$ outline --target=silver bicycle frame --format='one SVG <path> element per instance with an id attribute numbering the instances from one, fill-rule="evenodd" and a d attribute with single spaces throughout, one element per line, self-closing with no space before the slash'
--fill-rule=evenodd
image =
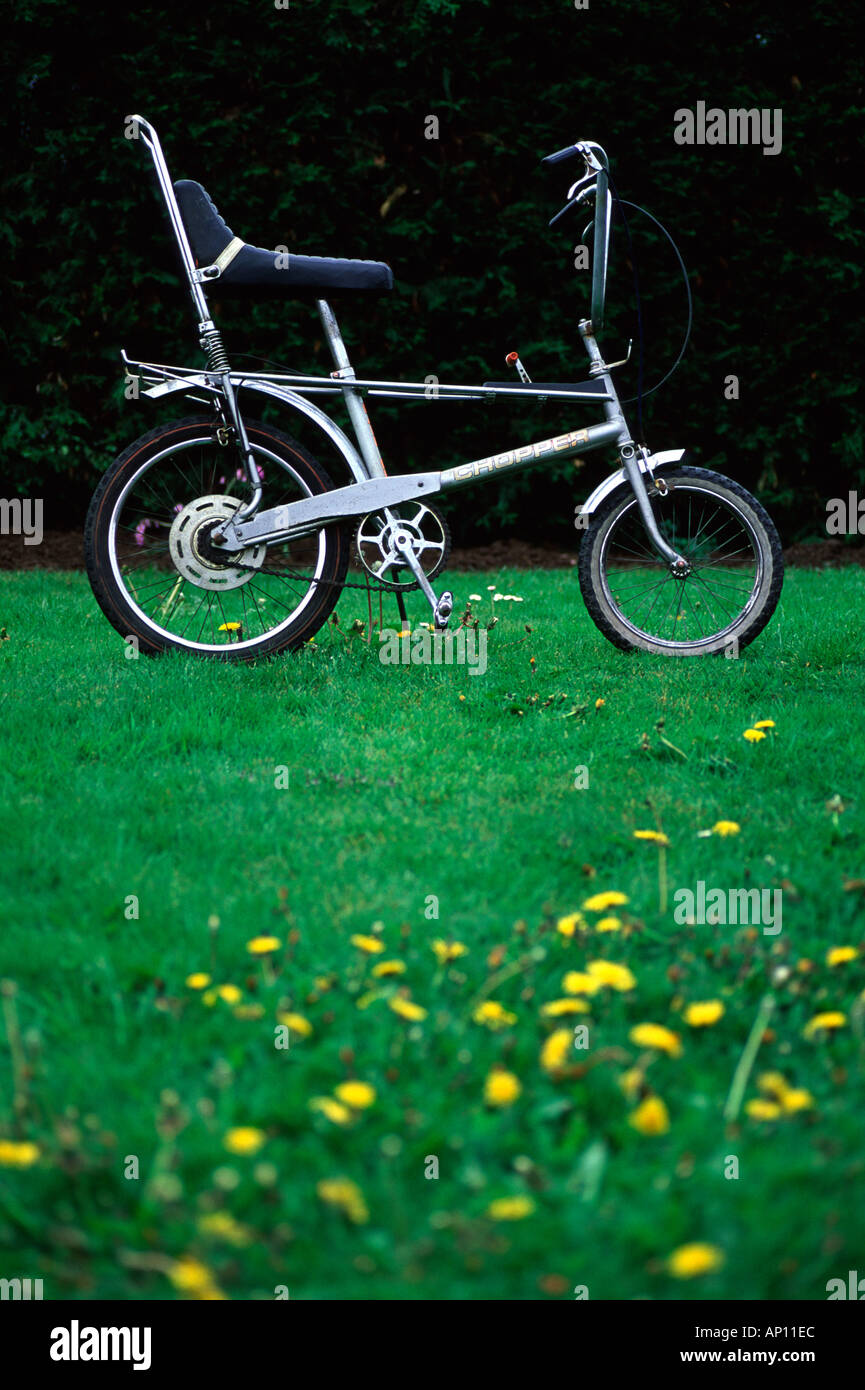
<path id="1" fill-rule="evenodd" d="M 342 521 L 551 459 L 567 459 L 615 444 L 623 466 L 595 490 L 581 510 L 587 516 L 612 489 L 627 481 L 634 492 L 646 531 L 657 552 L 671 564 L 685 563 L 659 532 L 648 499 L 643 475 L 681 457 L 682 450 L 653 455 L 635 445 L 595 335 L 603 321 L 611 212 L 605 151 L 592 141 L 579 145 L 593 182 L 576 200 L 595 192 L 592 318 L 579 321 L 579 330 L 589 361 L 589 376 L 602 384 L 602 391 L 524 386 L 492 387 L 357 378 L 330 303 L 319 298 L 317 308 L 335 369 L 329 377 L 284 373 L 238 372 L 231 370 L 202 287 L 218 277 L 218 267 L 197 268 L 157 133 L 149 122 L 139 115 L 126 118 L 150 152 L 181 259 L 198 324 L 199 338 L 211 361 L 205 370 L 123 359 L 129 377 L 137 376 L 149 385 L 140 393 L 154 399 L 180 392 L 212 403 L 223 422 L 234 429 L 252 495 L 219 531 L 228 553 L 254 543 L 276 543 L 312 532 L 329 523 Z M 436 472 L 387 476 L 364 403 L 364 395 L 433 400 L 495 400 L 497 395 L 520 399 L 602 402 L 605 421 Z M 258 510 L 262 491 L 237 399 L 241 390 L 262 393 L 305 416 L 339 451 L 354 481 L 331 492 L 275 508 Z M 342 395 L 356 442 L 305 396 L 318 393 Z"/>

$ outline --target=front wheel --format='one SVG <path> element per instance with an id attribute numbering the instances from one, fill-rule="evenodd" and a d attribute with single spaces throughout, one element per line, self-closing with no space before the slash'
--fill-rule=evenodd
<path id="1" fill-rule="evenodd" d="M 351 533 L 346 525 L 332 525 L 296 541 L 254 545 L 239 555 L 226 556 L 211 543 L 212 530 L 241 506 L 249 492 L 233 443 L 222 445 L 215 419 L 193 417 L 157 427 L 131 445 L 106 472 L 91 503 L 85 534 L 86 563 L 94 594 L 110 623 L 146 655 L 173 649 L 230 660 L 250 660 L 299 647 L 316 633 L 333 610 L 346 576 Z M 262 508 L 277 506 L 332 490 L 334 485 L 322 466 L 289 436 L 271 425 L 247 420 L 246 429 L 262 489 Z"/>
<path id="2" fill-rule="evenodd" d="M 662 535 L 689 562 L 690 572 L 678 577 L 655 551 L 644 528 L 633 491 L 626 483 L 612 492 L 594 515 L 581 543 L 579 563 L 580 586 L 589 614 L 604 636 L 622 650 L 639 649 L 673 657 L 737 653 L 763 630 L 777 606 L 784 576 L 781 543 L 772 521 L 760 503 L 736 482 L 710 470 L 683 466 L 659 475 L 654 485 L 645 477 L 651 508 Z"/>

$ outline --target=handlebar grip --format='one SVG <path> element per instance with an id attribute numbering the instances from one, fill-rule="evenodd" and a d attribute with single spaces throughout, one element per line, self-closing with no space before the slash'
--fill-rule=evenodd
<path id="1" fill-rule="evenodd" d="M 544 157 L 541 162 L 543 165 L 550 166 L 578 157 L 579 153 L 576 146 L 572 145 L 563 149 Z"/>

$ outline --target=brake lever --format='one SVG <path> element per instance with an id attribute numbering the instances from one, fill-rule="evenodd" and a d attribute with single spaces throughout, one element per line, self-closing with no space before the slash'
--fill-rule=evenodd
<path id="1" fill-rule="evenodd" d="M 567 198 L 569 203 L 573 200 L 581 186 L 590 184 L 596 179 L 596 171 L 587 168 L 587 172 L 579 179 L 574 182 L 568 192 Z"/>
<path id="2" fill-rule="evenodd" d="M 585 177 L 592 180 L 591 184 L 582 190 L 574 197 L 569 195 L 569 199 L 563 207 L 549 222 L 548 226 L 552 227 L 569 211 L 579 206 L 587 197 L 596 191 L 595 175 L 593 173 Z M 586 180 L 582 179 L 572 186 L 571 194 Z"/>
<path id="3" fill-rule="evenodd" d="M 548 227 L 552 227 L 567 213 L 577 204 L 574 202 L 568 202 L 549 220 Z"/>

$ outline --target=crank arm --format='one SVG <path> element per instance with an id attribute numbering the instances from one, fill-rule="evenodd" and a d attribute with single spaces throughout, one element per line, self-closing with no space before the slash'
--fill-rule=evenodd
<path id="1" fill-rule="evenodd" d="M 410 541 L 406 540 L 402 542 L 397 541 L 397 548 L 402 556 L 404 564 L 410 569 L 429 603 L 435 618 L 438 601 L 434 592 L 419 562 L 413 552 Z"/>
<path id="2" fill-rule="evenodd" d="M 431 607 L 435 628 L 440 631 L 446 628 L 453 609 L 453 598 L 450 591 L 445 591 L 439 599 L 435 593 L 413 549 L 409 539 L 402 540 L 396 539 L 396 546 L 403 558 L 404 564 L 410 569 Z M 396 520 L 387 513 L 389 521 Z"/>
<path id="3" fill-rule="evenodd" d="M 357 517 L 441 491 L 441 473 L 421 473 L 370 479 L 295 502 L 264 510 L 248 520 L 238 522 L 231 518 L 213 533 L 213 542 L 224 546 L 229 553 L 256 544 L 282 541 L 315 531 L 328 524 Z"/>

